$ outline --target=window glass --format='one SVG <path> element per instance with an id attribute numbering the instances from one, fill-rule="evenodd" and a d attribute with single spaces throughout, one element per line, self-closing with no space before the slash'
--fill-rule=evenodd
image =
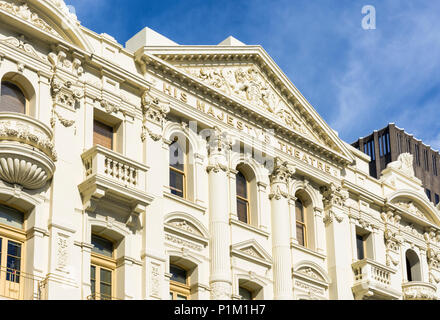
<path id="1" fill-rule="evenodd" d="M 170 166 L 180 171 L 184 171 L 184 154 L 185 154 L 177 140 L 170 145 L 170 154 L 169 152 L 170 157 L 169 162 L 170 160 Z"/>
<path id="2" fill-rule="evenodd" d="M 248 202 L 245 200 L 238 198 L 237 199 L 237 214 L 239 221 L 246 223 L 248 222 L 248 212 L 247 214 L 248 208 Z"/>
<path id="3" fill-rule="evenodd" d="M 95 298 L 96 288 L 96 268 L 95 266 L 91 266 L 90 276 L 91 280 L 91 289 L 92 297 Z"/>
<path id="4" fill-rule="evenodd" d="M 19 212 L 19 211 L 12 208 L 6 206 L 0 205 L 0 223 L 21 229 L 23 228 L 24 218 L 24 217 L 23 213 Z"/>
<path id="5" fill-rule="evenodd" d="M 112 296 L 112 283 L 111 279 L 112 277 L 112 272 L 109 270 L 105 270 L 107 269 L 100 268 L 100 289 L 101 299 L 106 300 L 106 299 L 110 299 Z"/>
<path id="6" fill-rule="evenodd" d="M 171 281 L 173 281 L 181 283 L 186 285 L 187 283 L 187 274 L 186 270 L 183 269 L 174 265 L 170 265 Z"/>
<path id="7" fill-rule="evenodd" d="M 357 255 L 358 260 L 361 260 L 365 258 L 364 249 L 364 237 L 358 234 L 356 236 Z"/>
<path id="8" fill-rule="evenodd" d="M 25 113 L 26 99 L 24 95 L 20 89 L 15 85 L 11 83 L 7 82 L 2 82 L 1 85 L 0 108 L 0 112 L 8 112 Z"/>
<path id="9" fill-rule="evenodd" d="M 296 226 L 296 232 L 298 244 L 302 246 L 305 246 L 305 233 L 304 226 L 301 224 L 297 223 Z"/>
<path id="10" fill-rule="evenodd" d="M 113 257 L 113 243 L 110 241 L 92 234 L 92 243 L 93 247 L 92 252 L 93 252 L 109 257 Z"/>
<path id="11" fill-rule="evenodd" d="M 244 176 L 241 172 L 238 172 L 236 176 L 236 190 L 237 196 L 247 199 L 247 182 L 245 177 Z"/>
<path id="12" fill-rule="evenodd" d="M 241 296 L 241 300 L 252 300 L 252 292 L 244 288 L 240 287 L 239 288 L 239 295 Z"/>
<path id="13" fill-rule="evenodd" d="M 170 170 L 170 187 L 171 193 L 180 197 L 184 197 L 184 175 L 183 173 L 172 170 Z"/>
<path id="14" fill-rule="evenodd" d="M 301 201 L 297 200 L 295 203 L 295 210 L 296 228 L 296 232 L 297 240 L 300 245 L 305 246 L 306 244 L 305 224 L 304 209 L 303 203 Z"/>
<path id="15" fill-rule="evenodd" d="M 248 211 L 249 205 L 247 185 L 247 181 L 244 175 L 239 171 L 236 175 L 236 185 L 237 207 L 237 214 L 239 221 L 241 221 L 245 223 L 248 223 Z"/>
<path id="16" fill-rule="evenodd" d="M 185 154 L 179 143 L 176 141 L 170 145 L 169 155 L 170 173 L 170 187 L 171 193 L 180 197 L 185 197 L 185 189 L 184 191 L 185 183 Z"/>
<path id="17" fill-rule="evenodd" d="M 20 271 L 21 259 L 21 244 L 13 241 L 8 241 L 7 264 L 7 273 L 6 280 L 9 281 L 17 283 L 19 282 Z"/>
<path id="18" fill-rule="evenodd" d="M 93 127 L 94 133 L 93 137 L 94 141 L 94 145 L 100 145 L 104 147 L 112 150 L 113 148 L 113 134 L 114 132 L 112 127 L 100 122 L 96 120 L 94 120 L 94 129 Z"/>

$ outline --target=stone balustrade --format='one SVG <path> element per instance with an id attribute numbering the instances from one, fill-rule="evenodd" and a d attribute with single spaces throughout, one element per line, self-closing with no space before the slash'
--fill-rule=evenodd
<path id="1" fill-rule="evenodd" d="M 400 295 L 399 293 L 394 291 L 391 287 L 391 278 L 394 271 L 388 267 L 370 259 L 367 258 L 362 260 L 357 261 L 352 264 L 352 268 L 354 275 L 354 283 L 352 289 L 355 295 L 356 299 L 363 299 L 370 297 L 384 299 L 397 299 Z"/>
<path id="2" fill-rule="evenodd" d="M 92 176 L 99 176 L 102 178 L 126 187 L 140 190 L 144 192 L 145 188 L 147 167 L 102 146 L 97 145 L 82 154 L 82 156 L 85 172 L 85 178 L 87 179 Z"/>

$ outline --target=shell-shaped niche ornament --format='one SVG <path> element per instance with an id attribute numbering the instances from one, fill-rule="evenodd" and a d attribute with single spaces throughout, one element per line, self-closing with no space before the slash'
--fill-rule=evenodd
<path id="1" fill-rule="evenodd" d="M 52 174 L 45 170 L 45 168 L 38 163 L 29 159 L 23 159 L 8 157 L 0 157 L 0 178 L 5 181 L 12 184 L 17 184 L 22 186 L 27 189 L 37 189 L 42 188 L 51 177 Z"/>

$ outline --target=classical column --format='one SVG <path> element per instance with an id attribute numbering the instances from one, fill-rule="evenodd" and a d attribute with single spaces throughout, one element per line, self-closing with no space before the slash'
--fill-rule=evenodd
<path id="1" fill-rule="evenodd" d="M 294 171 L 287 166 L 287 162 L 283 162 L 277 157 L 274 162 L 274 169 L 270 176 L 271 190 L 269 197 L 271 204 L 272 238 L 272 242 L 274 289 L 274 300 L 287 300 L 293 298 L 291 253 L 290 246 L 290 225 L 288 197 L 288 182 Z"/>
<path id="2" fill-rule="evenodd" d="M 209 177 L 209 211 L 210 231 L 211 235 L 210 244 L 211 265 L 210 272 L 211 300 L 222 300 L 231 299 L 232 284 L 231 277 L 230 246 L 229 203 L 227 152 L 229 147 L 226 137 L 217 128 L 215 134 L 209 138 L 209 163 L 207 170 Z"/>

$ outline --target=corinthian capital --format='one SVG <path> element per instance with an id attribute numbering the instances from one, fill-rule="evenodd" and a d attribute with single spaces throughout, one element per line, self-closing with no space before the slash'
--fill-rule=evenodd
<path id="1" fill-rule="evenodd" d="M 348 192 L 340 187 L 332 183 L 329 183 L 331 184 L 327 186 L 323 186 L 319 189 L 323 197 L 324 206 L 326 207 L 332 205 L 334 205 L 342 207 L 347 199 L 348 199 Z"/>
<path id="2" fill-rule="evenodd" d="M 287 184 L 295 172 L 295 168 L 290 165 L 289 165 L 287 161 L 283 161 L 278 157 L 277 156 L 274 160 L 274 167 L 272 172 L 269 177 L 270 179 L 271 184 L 276 184 L 278 183 Z"/>
<path id="3" fill-rule="evenodd" d="M 169 101 L 162 100 L 157 97 L 153 96 L 148 88 L 143 94 L 141 98 L 141 102 L 142 110 L 144 118 L 144 121 L 149 120 L 158 124 L 162 125 L 163 120 L 170 111 Z"/>

